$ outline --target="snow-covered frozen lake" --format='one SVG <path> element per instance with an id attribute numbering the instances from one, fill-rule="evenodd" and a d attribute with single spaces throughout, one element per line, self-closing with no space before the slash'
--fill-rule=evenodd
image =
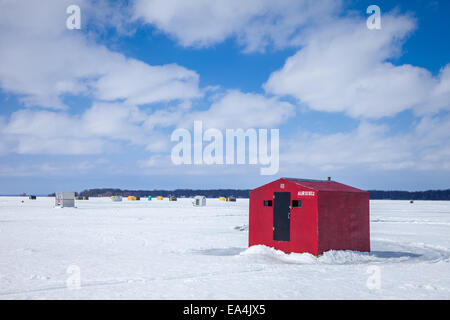
<path id="1" fill-rule="evenodd" d="M 318 258 L 305 254 L 286 254 L 264 247 L 248 248 L 248 200 L 238 199 L 236 203 L 221 202 L 217 199 L 208 199 L 206 207 L 193 208 L 190 199 L 180 199 L 176 202 L 160 201 L 113 202 L 108 198 L 92 198 L 88 201 L 76 201 L 77 208 L 54 208 L 54 198 L 43 197 L 33 200 L 17 197 L 0 197 L 0 299 L 450 299 L 450 202 L 426 201 L 371 201 L 371 253 L 343 252 L 328 252 Z"/>

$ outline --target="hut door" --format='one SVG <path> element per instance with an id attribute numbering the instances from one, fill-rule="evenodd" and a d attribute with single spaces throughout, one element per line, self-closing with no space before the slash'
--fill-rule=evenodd
<path id="1" fill-rule="evenodd" d="M 280 241 L 290 241 L 290 192 L 274 192 L 273 217 L 273 240 Z"/>

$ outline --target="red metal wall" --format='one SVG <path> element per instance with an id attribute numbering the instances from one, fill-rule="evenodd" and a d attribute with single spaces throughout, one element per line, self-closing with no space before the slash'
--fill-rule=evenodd
<path id="1" fill-rule="evenodd" d="M 301 253 L 306 252 L 316 255 L 318 254 L 318 240 L 317 233 L 318 229 L 317 210 L 317 192 L 312 189 L 299 186 L 288 180 L 280 179 L 251 191 L 250 193 L 249 214 L 249 246 L 258 245 L 266 245 L 288 253 L 293 252 Z M 293 200 L 301 200 L 303 205 L 299 208 L 291 208 L 290 235 L 290 241 L 273 241 L 273 207 L 264 207 L 264 200 L 273 200 L 273 196 L 274 192 L 291 192 L 291 205 Z M 305 191 L 314 192 L 314 196 L 308 195 L 298 195 L 298 191 Z M 284 184 L 284 188 L 281 188 L 281 184 Z"/>
<path id="2" fill-rule="evenodd" d="M 369 192 L 337 192 L 319 191 L 318 198 L 318 208 L 319 212 L 318 219 L 319 247 L 319 254 L 329 250 L 351 250 L 367 252 L 370 251 L 370 232 L 369 209 Z"/>

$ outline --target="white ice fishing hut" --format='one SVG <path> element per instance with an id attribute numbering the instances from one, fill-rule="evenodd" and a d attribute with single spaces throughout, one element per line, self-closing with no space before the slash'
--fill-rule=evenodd
<path id="1" fill-rule="evenodd" d="M 75 192 L 67 191 L 64 191 L 60 192 L 56 192 L 55 195 L 55 206 L 58 207 L 75 207 Z"/>
<path id="2" fill-rule="evenodd" d="M 195 196 L 193 201 L 193 205 L 196 206 L 206 206 L 206 197 L 204 196 Z"/>
<path id="3" fill-rule="evenodd" d="M 121 202 L 122 200 L 122 196 L 113 196 L 112 199 L 114 202 Z"/>

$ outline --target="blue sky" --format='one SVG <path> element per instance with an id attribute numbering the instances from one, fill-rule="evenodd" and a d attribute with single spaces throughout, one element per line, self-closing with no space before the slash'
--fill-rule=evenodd
<path id="1" fill-rule="evenodd" d="M 144 0 L 124 1 L 47 1 L 37 4 L 21 1 L 0 4 L 0 193 L 47 193 L 62 189 L 79 191 L 86 188 L 113 187 L 134 189 L 175 188 L 252 188 L 282 176 L 335 179 L 364 189 L 391 189 L 418 190 L 448 188 L 450 179 L 450 67 L 449 62 L 450 4 L 446 1 L 293 1 L 181 1 Z M 242 128 L 275 128 L 280 130 L 280 170 L 275 176 L 262 176 L 256 165 L 175 166 L 169 159 L 173 144 L 169 137 L 176 128 L 191 128 L 194 119 L 220 130 Z M 67 30 L 65 8 L 75 3 L 81 8 L 82 30 Z M 368 30 L 366 9 L 371 3 L 381 7 L 381 30 Z"/>

